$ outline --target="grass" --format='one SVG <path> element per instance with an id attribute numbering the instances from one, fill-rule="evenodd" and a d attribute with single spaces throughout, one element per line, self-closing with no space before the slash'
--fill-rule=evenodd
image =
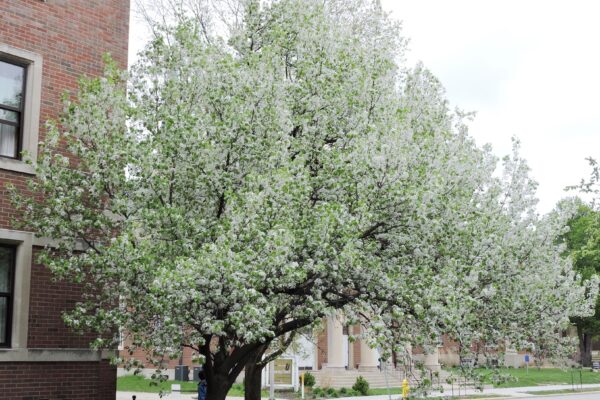
<path id="1" fill-rule="evenodd" d="M 378 395 L 386 395 L 388 394 L 388 389 L 386 388 L 372 388 L 368 390 L 368 394 L 369 396 Z M 389 390 L 390 395 L 391 394 L 401 394 L 402 392 L 402 388 L 392 387 Z"/>
<path id="2" fill-rule="evenodd" d="M 525 368 L 511 369 L 513 368 L 504 368 L 499 370 L 503 374 L 509 374 L 515 380 L 493 385 L 494 387 L 501 388 L 506 388 L 549 385 L 571 385 L 573 380 L 575 384 L 600 384 L 600 373 L 596 373 L 592 372 L 588 369 L 581 370 L 581 381 L 580 378 L 580 369 L 568 369 L 564 370 L 556 368 L 529 368 L 528 372 Z M 488 374 L 492 371 L 485 369 L 475 370 L 481 374 Z M 489 379 L 485 379 L 484 383 L 489 384 Z"/>
<path id="3" fill-rule="evenodd" d="M 162 382 L 157 385 L 151 380 L 138 375 L 117 377 L 117 391 L 138 392 L 144 392 L 157 393 L 161 391 L 170 392 L 172 384 L 180 384 L 183 392 L 197 392 L 197 386 L 196 382 L 181 382 L 169 380 L 169 381 Z M 235 383 L 228 393 L 228 396 L 243 397 L 244 393 L 243 386 Z M 268 392 L 262 390 L 262 397 L 268 397 Z"/>
<path id="4" fill-rule="evenodd" d="M 171 384 L 181 384 L 181 389 L 184 391 L 190 391 L 197 390 L 197 384 L 194 382 L 184 382 L 168 381 L 162 382 L 157 385 L 154 382 L 139 375 L 121 376 L 117 378 L 117 391 L 140 392 L 150 392 L 157 393 L 162 390 L 165 391 L 171 391 Z"/>
<path id="5" fill-rule="evenodd" d="M 555 368 L 530 368 L 527 372 L 524 368 L 514 369 L 500 369 L 502 373 L 508 374 L 515 378 L 515 381 L 506 382 L 493 386 L 501 388 L 552 385 L 572 385 L 572 376 L 576 385 L 581 384 L 600 384 L 600 373 L 595 373 L 588 370 L 581 370 L 581 382 L 580 380 L 579 369 L 571 369 L 563 370 Z M 152 384 L 152 381 L 141 376 L 124 376 L 117 379 L 117 390 L 121 391 L 136 392 L 150 392 L 157 393 L 162 390 L 169 392 L 172 384 L 177 383 L 181 384 L 183 391 L 196 392 L 197 386 L 195 382 L 181 382 L 169 381 L 163 382 L 158 385 Z M 228 396 L 243 397 L 244 393 L 242 385 L 235 384 L 229 392 Z M 384 388 L 382 389 L 369 389 L 368 395 L 385 395 L 389 392 Z M 553 391 L 533 392 L 530 394 L 554 394 L 567 393 L 571 392 L 570 390 L 562 391 Z M 390 388 L 390 393 L 394 395 L 401 394 L 401 388 Z M 475 395 L 476 397 L 461 397 L 474 399 L 488 397 L 494 397 L 489 395 Z M 477 372 L 483 374 L 489 373 L 490 370 L 481 369 Z M 263 390 L 262 397 L 268 397 L 268 392 Z"/>

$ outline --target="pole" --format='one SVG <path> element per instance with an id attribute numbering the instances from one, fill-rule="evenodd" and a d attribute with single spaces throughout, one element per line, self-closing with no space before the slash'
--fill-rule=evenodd
<path id="1" fill-rule="evenodd" d="M 301 387 L 301 399 L 304 400 L 305 396 L 304 389 L 304 373 L 302 373 L 301 375 L 300 373 Z"/>
<path id="2" fill-rule="evenodd" d="M 275 390 L 274 384 L 275 376 L 275 364 L 273 360 L 269 365 L 270 390 L 269 394 L 269 398 L 270 400 L 274 400 L 275 398 L 274 394 Z"/>
<path id="3" fill-rule="evenodd" d="M 384 375 L 386 387 L 387 388 L 388 398 L 390 400 L 392 400 L 391 395 L 389 383 L 387 373 L 387 363 L 385 360 L 382 364 Z"/>
<path id="4" fill-rule="evenodd" d="M 572 384 L 572 391 L 575 391 L 574 382 L 573 370 L 571 370 Z"/>

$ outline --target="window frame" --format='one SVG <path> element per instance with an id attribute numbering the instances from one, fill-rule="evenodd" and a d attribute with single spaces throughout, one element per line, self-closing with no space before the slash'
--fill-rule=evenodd
<path id="1" fill-rule="evenodd" d="M 9 269 L 10 274 L 9 277 L 9 292 L 0 292 L 0 298 L 7 298 L 5 327 L 6 331 L 4 342 L 0 342 L 0 348 L 10 348 L 12 344 L 13 316 L 15 285 L 16 268 L 17 248 L 16 246 L 2 243 L 0 243 L 0 247 L 11 250 L 10 264 Z"/>
<path id="2" fill-rule="evenodd" d="M 19 114 L 19 122 L 15 123 L 11 121 L 0 119 L 0 122 L 6 124 L 18 127 L 15 148 L 15 157 L 0 155 L 1 158 L 16 160 L 22 160 L 22 147 L 24 131 L 23 127 L 25 120 L 25 110 L 28 98 L 27 93 L 27 83 L 29 76 L 28 72 L 29 64 L 21 61 L 16 60 L 13 58 L 7 57 L 0 52 L 0 61 L 9 64 L 23 68 L 23 80 L 21 90 L 21 98 L 20 107 L 18 108 L 6 105 L 0 103 L 0 109 L 16 112 Z"/>
<path id="3" fill-rule="evenodd" d="M 14 171 L 31 175 L 35 175 L 35 165 L 37 161 L 38 141 L 40 122 L 40 118 L 43 66 L 43 59 L 42 55 L 29 51 L 10 46 L 4 43 L 0 42 L 0 59 L 5 62 L 26 67 L 25 68 L 24 90 L 23 94 L 22 111 L 20 117 L 20 133 L 18 136 L 18 158 L 13 158 L 5 156 L 0 156 L 0 170 L 7 170 Z M 22 156 L 25 152 L 26 156 Z"/>

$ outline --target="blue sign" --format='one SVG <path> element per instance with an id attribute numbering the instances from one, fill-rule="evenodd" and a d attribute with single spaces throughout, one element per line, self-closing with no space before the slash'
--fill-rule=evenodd
<path id="1" fill-rule="evenodd" d="M 525 362 L 528 363 L 529 363 L 530 359 L 529 355 L 527 355 L 529 354 L 525 355 Z"/>

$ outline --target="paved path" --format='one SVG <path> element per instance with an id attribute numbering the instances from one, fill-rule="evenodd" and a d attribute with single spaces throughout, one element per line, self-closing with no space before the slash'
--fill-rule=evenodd
<path id="1" fill-rule="evenodd" d="M 160 398 L 157 393 L 127 392 L 122 392 L 118 391 L 116 396 L 116 400 L 132 400 L 134 394 L 137 400 L 190 400 L 198 398 L 195 394 L 185 393 L 180 395 L 176 395 L 168 394 Z M 244 400 L 244 397 L 227 397 L 227 400 Z"/>
<path id="2" fill-rule="evenodd" d="M 461 391 L 460 395 L 469 394 L 488 394 L 498 396 L 504 396 L 512 400 L 536 398 L 545 400 L 552 399 L 556 399 L 565 400 L 569 399 L 580 400 L 600 400 L 600 392 L 592 393 L 569 393 L 557 395 L 542 396 L 525 393 L 526 392 L 573 389 L 571 385 L 549 385 L 547 386 L 521 387 L 519 388 L 486 388 L 483 392 L 471 389 Z M 153 393 L 117 392 L 116 400 L 132 400 L 132 396 L 136 394 L 136 400 L 161 400 L 157 393 Z M 352 397 L 339 398 L 334 400 L 389 400 L 388 395 L 380 395 L 376 396 Z M 195 395 L 186 393 L 179 395 L 166 394 L 162 399 L 167 400 L 192 400 Z M 600 384 L 585 384 L 580 386 L 580 390 L 591 389 L 600 389 Z M 447 390 L 443 393 L 437 392 L 432 393 L 430 397 L 443 396 L 451 396 L 451 391 Z M 243 400 L 243 397 L 227 397 L 228 400 Z M 397 394 L 391 396 L 392 400 L 398 400 L 401 396 Z M 453 394 L 458 395 L 457 390 Z"/>
<path id="3" fill-rule="evenodd" d="M 600 399 L 600 393 L 597 392 L 595 393 L 568 394 L 555 395 L 536 396 L 535 397 L 541 400 L 571 400 L 569 399 L 576 400 L 596 400 Z M 530 400 L 532 397 L 511 397 L 510 400 Z M 499 398 L 494 400 L 500 400 Z"/>
<path id="4" fill-rule="evenodd" d="M 571 385 L 548 385 L 546 386 L 520 387 L 518 388 L 485 388 L 483 392 L 478 390 L 471 389 L 461 390 L 460 395 L 468 395 L 474 394 L 481 395 L 489 394 L 495 396 L 503 396 L 512 400 L 537 398 L 542 399 L 555 398 L 563 400 L 572 398 L 577 400 L 600 399 L 600 392 L 585 394 L 568 393 L 560 395 L 553 395 L 550 397 L 530 394 L 525 392 L 573 389 Z M 353 397 L 340 398 L 334 400 L 387 400 L 390 398 L 386 395 L 379 395 L 377 396 Z M 586 389 L 600 389 L 600 384 L 586 384 L 580 385 L 577 389 L 583 391 Z M 453 395 L 451 391 L 447 389 L 443 393 L 437 392 L 431 393 L 430 397 L 447 396 Z M 392 400 L 397 400 L 402 396 L 398 395 L 391 395 Z M 453 394 L 457 396 L 460 394 L 456 389 Z"/>

